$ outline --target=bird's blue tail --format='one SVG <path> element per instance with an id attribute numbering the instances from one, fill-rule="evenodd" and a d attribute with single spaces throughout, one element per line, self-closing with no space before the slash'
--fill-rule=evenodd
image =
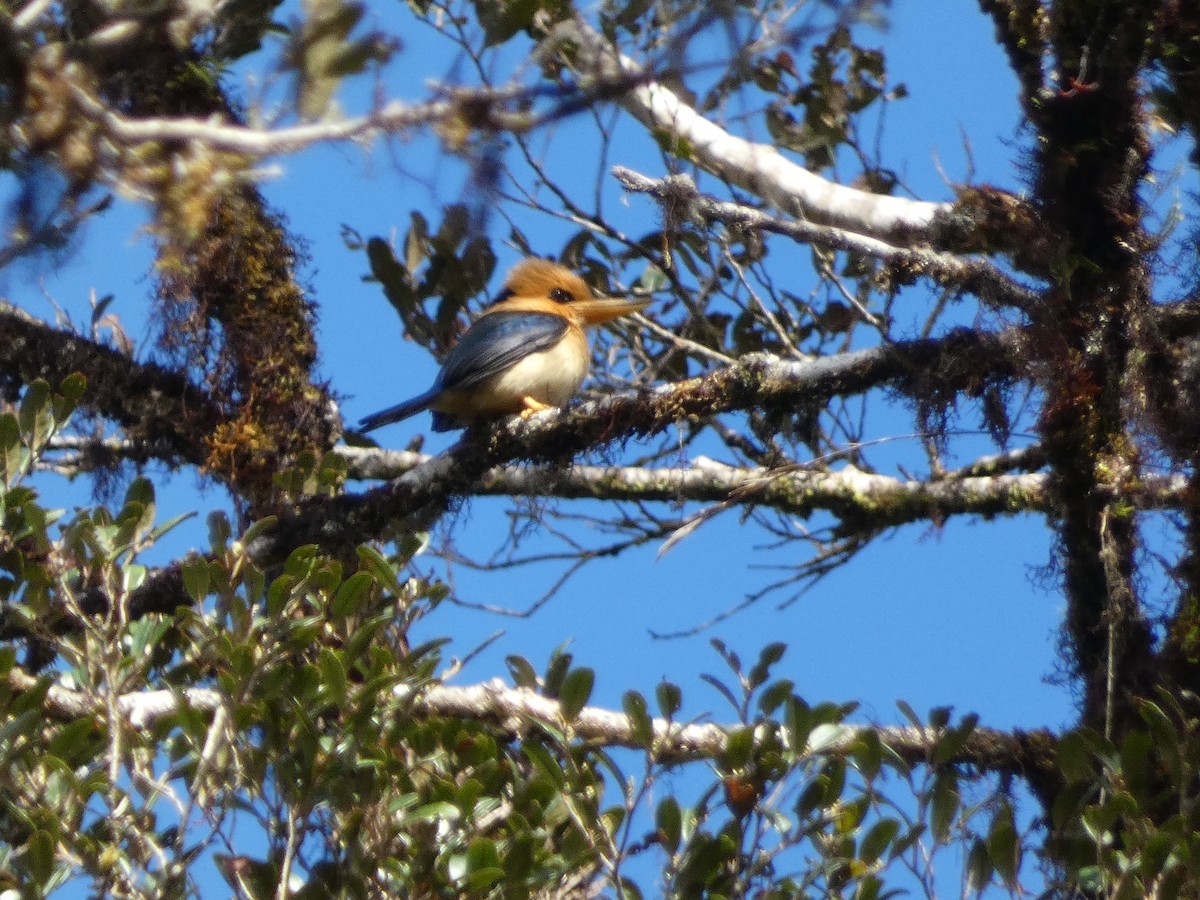
<path id="1" fill-rule="evenodd" d="M 359 424 L 359 432 L 365 433 L 407 418 L 428 408 L 437 397 L 439 392 L 435 390 L 430 390 L 425 393 L 406 401 L 364 417 Z"/>

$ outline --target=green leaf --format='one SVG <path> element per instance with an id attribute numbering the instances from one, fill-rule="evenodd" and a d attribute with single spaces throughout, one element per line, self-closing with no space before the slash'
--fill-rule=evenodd
<path id="1" fill-rule="evenodd" d="M 587 667 L 580 667 L 570 671 L 564 679 L 559 695 L 560 708 L 564 719 L 569 722 L 574 721 L 587 703 L 593 689 L 595 677 L 593 670 Z"/>
<path id="2" fill-rule="evenodd" d="M 823 788 L 823 798 L 822 802 L 825 807 L 832 807 L 839 802 L 846 785 L 847 777 L 847 765 L 842 759 L 830 759 L 822 769 L 820 778 Z"/>
<path id="3" fill-rule="evenodd" d="M 432 241 L 448 252 L 452 252 L 468 235 L 471 229 L 471 216 L 470 211 L 464 203 L 454 203 L 445 207 L 443 211 L 443 219 Z"/>
<path id="4" fill-rule="evenodd" d="M 241 581 L 245 589 L 246 600 L 251 604 L 256 603 L 264 594 L 266 582 L 266 577 L 263 571 L 251 563 L 244 563 L 241 569 Z"/>
<path id="5" fill-rule="evenodd" d="M 460 818 L 460 810 L 451 802 L 437 801 L 413 808 L 402 815 L 402 823 L 427 822 L 444 820 L 453 822 Z"/>
<path id="6" fill-rule="evenodd" d="M 673 854 L 678 849 L 682 835 L 682 814 L 678 802 L 672 797 L 668 797 L 659 803 L 656 812 L 656 827 L 659 839 L 664 847 Z"/>
<path id="7" fill-rule="evenodd" d="M 144 584 L 147 573 L 146 567 L 139 564 L 127 564 L 122 571 L 123 591 L 127 594 L 136 590 Z"/>
<path id="8" fill-rule="evenodd" d="M 750 763 L 754 750 L 754 729 L 749 726 L 736 728 L 730 731 L 721 757 L 724 768 L 731 770 L 745 766 Z"/>
<path id="9" fill-rule="evenodd" d="M 54 867 L 55 838 L 45 830 L 36 830 L 29 837 L 25 845 L 26 860 L 34 883 L 44 885 L 51 878 Z"/>
<path id="10" fill-rule="evenodd" d="M 215 511 L 208 514 L 207 521 L 210 547 L 215 554 L 224 549 L 232 536 L 232 530 L 228 518 L 223 511 Z"/>
<path id="11" fill-rule="evenodd" d="M 656 698 L 661 716 L 668 719 L 673 719 L 680 709 L 682 704 L 682 692 L 678 686 L 670 682 L 662 681 L 656 687 Z"/>
<path id="12" fill-rule="evenodd" d="M 23 742 L 18 739 L 32 737 L 41 727 L 44 720 L 42 702 L 49 687 L 48 683 L 41 682 L 15 699 L 9 712 L 0 722 L 0 763 L 6 762 L 7 756 L 18 751 Z M 36 694 L 38 701 L 35 708 L 28 708 L 18 712 L 16 708 L 19 704 L 32 705 L 28 699 L 31 694 Z"/>
<path id="13" fill-rule="evenodd" d="M 810 707 L 802 698 L 792 696 L 789 700 L 785 710 L 784 721 L 787 729 L 789 746 L 794 752 L 802 752 L 807 745 L 812 728 L 815 723 Z"/>
<path id="14" fill-rule="evenodd" d="M 782 679 L 773 683 L 764 690 L 758 701 L 759 710 L 766 716 L 771 716 L 792 696 L 795 685 L 791 679 Z"/>
<path id="15" fill-rule="evenodd" d="M 202 603 L 208 595 L 210 583 L 210 574 L 209 561 L 196 555 L 184 560 L 181 566 L 181 572 L 184 588 L 192 599 L 198 603 Z"/>
<path id="16" fill-rule="evenodd" d="M 66 423 L 86 390 L 87 380 L 83 373 L 73 372 L 65 377 L 59 387 L 59 394 L 53 398 L 52 409 L 55 420 L 61 425 Z"/>
<path id="17" fill-rule="evenodd" d="M 851 756 L 860 773 L 868 779 L 872 779 L 878 775 L 882 767 L 883 753 L 883 745 L 878 733 L 868 727 L 860 731 L 851 748 Z"/>
<path id="18" fill-rule="evenodd" d="M 915 727 L 920 730 L 924 730 L 925 726 L 925 722 L 919 717 L 916 714 L 912 707 L 905 700 L 896 700 L 896 706 L 908 721 Z"/>
<path id="19" fill-rule="evenodd" d="M 412 286 L 409 271 L 414 271 L 424 255 L 423 240 L 414 240 L 414 231 L 410 229 L 406 244 L 407 256 L 413 261 L 410 270 L 400 264 L 388 242 L 379 237 L 373 237 L 368 240 L 366 247 L 367 256 L 372 275 L 380 284 L 386 298 L 402 319 L 406 319 L 419 300 Z"/>
<path id="20" fill-rule="evenodd" d="M 332 649 L 326 647 L 321 649 L 318 659 L 318 665 L 321 675 L 322 688 L 329 701 L 335 704 L 341 704 L 346 698 L 349 685 L 346 669 L 340 655 Z"/>
<path id="21" fill-rule="evenodd" d="M 1081 813 L 1085 800 L 1093 794 L 1096 788 L 1090 781 L 1078 780 L 1069 782 L 1059 793 L 1055 798 L 1051 810 L 1051 820 L 1056 828 L 1063 829 L 1076 822 Z"/>
<path id="22" fill-rule="evenodd" d="M 857 833 L 865 817 L 870 805 L 870 799 L 864 796 L 846 803 L 841 806 L 836 817 L 835 822 L 837 833 L 851 837 Z"/>
<path id="23" fill-rule="evenodd" d="M 561 646 L 552 651 L 543 680 L 543 688 L 546 695 L 553 698 L 558 698 L 563 680 L 569 671 L 573 656 Z"/>
<path id="24" fill-rule="evenodd" d="M 947 843 L 950 837 L 951 829 L 957 817 L 960 801 L 957 778 L 952 772 L 945 771 L 938 774 L 934 783 L 930 804 L 931 829 L 935 840 L 941 844 Z"/>
<path id="25" fill-rule="evenodd" d="M 524 754 L 542 775 L 549 779 L 556 790 L 561 790 L 565 784 L 565 779 L 562 771 L 558 763 L 545 747 L 527 742 L 521 749 Z"/>
<path id="26" fill-rule="evenodd" d="M 805 819 L 819 810 L 824 808 L 824 803 L 826 795 L 826 783 L 819 778 L 811 781 L 804 787 L 794 805 L 795 814 L 801 819 Z"/>
<path id="27" fill-rule="evenodd" d="M 315 544 L 306 544 L 297 547 L 290 552 L 283 566 L 283 573 L 297 582 L 301 582 L 313 576 L 320 565 L 320 548 Z"/>
<path id="28" fill-rule="evenodd" d="M 329 611 L 332 616 L 339 619 L 361 612 L 365 600 L 376 583 L 375 577 L 372 573 L 360 570 L 347 577 L 336 590 L 330 602 Z"/>
<path id="29" fill-rule="evenodd" d="M 1009 887 L 1015 886 L 1020 859 L 1020 850 L 1019 841 L 1011 808 L 1006 804 L 1002 804 L 993 821 L 987 839 L 987 848 L 989 857 L 996 871 Z"/>
<path id="30" fill-rule="evenodd" d="M 548 14 L 548 21 L 556 21 L 563 4 L 561 0 L 506 0 L 502 3 L 482 2 L 475 4 L 476 13 L 485 35 L 485 46 L 490 47 L 506 42 L 520 31 L 532 27 L 535 14 L 545 6 Z"/>
<path id="31" fill-rule="evenodd" d="M 644 896 L 640 889 L 635 882 L 624 876 L 619 876 L 616 883 L 617 895 L 622 900 L 643 900 Z"/>
<path id="32" fill-rule="evenodd" d="M 23 462 L 26 450 L 21 443 L 20 429 L 15 417 L 8 414 L 0 414 L 0 460 L 3 464 L 3 486 L 12 486 L 23 472 L 24 468 Z"/>
<path id="33" fill-rule="evenodd" d="M 280 575 L 272 581 L 267 591 L 266 600 L 266 612 L 269 617 L 275 617 L 280 615 L 290 599 L 297 583 L 295 577 L 286 573 Z"/>
<path id="34" fill-rule="evenodd" d="M 504 869 L 500 866 L 477 869 L 469 873 L 466 880 L 467 887 L 473 892 L 485 892 L 503 879 L 505 875 Z"/>
<path id="35" fill-rule="evenodd" d="M 1091 782 L 1096 776 L 1096 769 L 1088 743 L 1079 731 L 1071 731 L 1061 737 L 1056 748 L 1055 759 L 1067 782 Z"/>
<path id="36" fill-rule="evenodd" d="M 857 884 L 854 895 L 854 900 L 880 900 L 880 893 L 883 883 L 878 877 L 872 874 L 867 874 Z"/>
<path id="37" fill-rule="evenodd" d="M 957 759 L 965 748 L 978 723 L 978 716 L 974 714 L 965 715 L 960 726 L 953 728 L 946 728 L 938 738 L 932 754 L 932 761 L 935 768 Z"/>
<path id="38" fill-rule="evenodd" d="M 900 829 L 900 822 L 892 818 L 883 818 L 871 827 L 861 841 L 857 857 L 867 866 L 871 866 L 881 857 L 898 833 Z"/>
<path id="39" fill-rule="evenodd" d="M 527 878 L 533 871 L 536 859 L 534 841 L 532 837 L 528 832 L 514 834 L 509 840 L 507 848 L 503 858 L 505 874 L 507 878 L 515 880 Z M 511 820 L 509 826 L 514 831 L 520 831 L 512 827 Z"/>
<path id="40" fill-rule="evenodd" d="M 20 404 L 18 418 L 21 431 L 28 445 L 36 449 L 41 447 L 49 435 L 52 423 L 50 412 L 50 386 L 44 379 L 36 379 L 29 383 Z"/>
<path id="41" fill-rule="evenodd" d="M 950 721 L 952 713 L 952 707 L 946 706 L 932 708 L 929 717 L 929 724 L 936 730 L 941 730 L 946 728 Z"/>
<path id="42" fill-rule="evenodd" d="M 481 837 L 475 839 L 471 844 L 467 853 L 467 864 L 468 872 L 496 868 L 502 870 L 502 864 L 500 855 L 492 841 L 486 838 Z"/>
<path id="43" fill-rule="evenodd" d="M 155 647 L 171 626 L 170 621 L 163 615 L 148 615 L 130 624 L 131 643 L 130 648 L 130 655 L 135 659 L 141 659 L 151 649 Z"/>
<path id="44" fill-rule="evenodd" d="M 530 662 L 523 657 L 513 655 L 505 656 L 505 662 L 513 682 L 517 687 L 532 690 L 537 690 L 537 678 L 536 671 Z"/>
<path id="45" fill-rule="evenodd" d="M 651 749 L 653 742 L 653 727 L 652 720 L 648 712 L 648 705 L 645 699 L 639 692 L 631 690 L 623 694 L 622 703 L 623 709 L 630 722 L 634 741 L 644 748 Z"/>
<path id="46" fill-rule="evenodd" d="M 971 848 L 968 854 L 966 865 L 968 890 L 973 893 L 982 892 L 991 881 L 994 870 L 991 856 L 985 843 L 979 837 L 972 840 Z"/>
<path id="47" fill-rule="evenodd" d="M 1149 733 L 1139 730 L 1129 732 L 1122 743 L 1120 750 L 1121 770 L 1125 785 L 1131 794 L 1144 802 L 1150 800 L 1151 784 L 1152 754 L 1156 748 L 1154 739 Z"/>
<path id="48" fill-rule="evenodd" d="M 454 803 L 466 816 L 474 811 L 476 803 L 484 792 L 484 785 L 476 778 L 466 778 L 458 787 L 454 797 Z"/>
<path id="49" fill-rule="evenodd" d="M 153 507 L 155 503 L 155 491 L 153 483 L 147 478 L 139 476 L 131 482 L 124 497 L 123 506 L 127 506 L 134 503 L 139 504 L 142 508 Z"/>
<path id="50" fill-rule="evenodd" d="M 751 689 L 756 689 L 768 680 L 771 667 L 777 663 L 786 653 L 787 645 L 781 642 L 775 642 L 765 646 L 760 653 L 759 658 L 748 674 L 747 680 Z"/>
<path id="51" fill-rule="evenodd" d="M 393 594 L 398 594 L 401 590 L 401 584 L 396 570 L 383 554 L 371 545 L 358 545 L 357 554 L 361 566 L 373 575 L 383 589 Z"/>
<path id="52" fill-rule="evenodd" d="M 1147 700 L 1140 700 L 1135 702 L 1139 713 L 1153 734 L 1155 750 L 1164 758 L 1171 769 L 1174 781 L 1177 785 L 1183 782 L 1183 759 L 1181 750 L 1179 730 L 1159 705 Z"/>
<path id="53" fill-rule="evenodd" d="M 86 762 L 86 756 L 93 752 L 97 741 L 101 739 L 103 732 L 100 724 L 94 717 L 88 716 L 65 724 L 57 730 L 46 745 L 46 757 L 59 757 L 75 765 L 80 765 Z"/>

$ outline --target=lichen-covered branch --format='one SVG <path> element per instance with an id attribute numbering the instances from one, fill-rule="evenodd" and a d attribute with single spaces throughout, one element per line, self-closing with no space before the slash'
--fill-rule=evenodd
<path id="1" fill-rule="evenodd" d="M 696 219 L 705 223 L 718 222 L 728 227 L 756 230 L 787 236 L 798 242 L 825 248 L 862 254 L 881 260 L 903 276 L 927 276 L 940 285 L 958 288 L 974 294 L 992 305 L 1023 309 L 1036 301 L 1037 293 L 1015 281 L 986 260 L 936 251 L 921 247 L 902 247 L 840 228 L 804 220 L 782 219 L 743 204 L 719 200 L 698 191 L 692 179 L 684 174 L 660 179 L 652 179 L 618 165 L 612 172 L 627 190 L 649 194 L 669 209 L 671 215 L 683 220 Z"/>
<path id="2" fill-rule="evenodd" d="M 959 515 L 992 515 L 1054 512 L 1048 474 L 1038 472 L 964 475 L 927 480 L 905 479 L 847 468 L 831 471 L 794 464 L 773 469 L 729 465 L 701 456 L 682 469 L 615 466 L 505 466 L 486 471 L 470 492 L 478 496 L 541 496 L 568 499 L 594 499 L 615 501 L 723 503 L 768 508 L 799 516 L 822 510 L 882 527 Z M 341 447 L 336 451 L 349 460 L 349 479 L 395 479 L 431 461 L 433 456 L 414 452 Z M 1120 498 L 1139 509 L 1179 509 L 1185 502 L 1186 479 L 1180 476 L 1150 474 Z"/>
<path id="3" fill-rule="evenodd" d="M 423 531 L 447 508 L 452 498 L 469 492 L 490 469 L 520 460 L 559 462 L 626 438 L 659 434 L 683 421 L 699 420 L 734 411 L 821 402 L 886 386 L 902 389 L 936 372 L 944 387 L 1012 373 L 1010 351 L 1019 336 L 1015 331 L 992 334 L 964 330 L 939 338 L 893 344 L 805 361 L 790 361 L 765 353 L 747 355 L 736 363 L 705 375 L 644 391 L 621 394 L 566 409 L 541 412 L 527 420 L 513 420 L 498 428 L 468 432 L 458 444 L 382 487 L 361 494 L 312 501 L 287 518 L 258 549 L 274 560 L 283 549 L 306 543 L 355 543 L 377 536 L 389 523 Z"/>
<path id="4" fill-rule="evenodd" d="M 753 354 L 710 374 L 640 392 L 631 392 L 561 410 L 547 410 L 527 419 L 513 419 L 499 426 L 470 430 L 458 443 L 384 485 L 363 493 L 311 498 L 280 517 L 273 527 L 247 547 L 256 563 L 265 567 L 281 563 L 297 547 L 312 543 L 336 552 L 399 530 L 426 531 L 460 497 L 472 494 L 487 472 L 517 461 L 564 463 L 578 454 L 633 437 L 659 434 L 685 421 L 771 405 L 816 402 L 890 385 L 903 390 L 908 382 L 938 372 L 945 384 L 978 383 L 979 379 L 1012 372 L 1011 348 L 1018 334 L 960 331 L 944 337 L 882 346 L 809 361 L 788 361 L 769 354 Z M 178 563 L 162 570 L 132 594 L 129 613 L 135 617 L 150 612 L 169 612 L 192 601 L 183 587 Z"/>
<path id="5" fill-rule="evenodd" d="M 1060 88 L 1030 108 L 1038 139 L 1034 160 L 1041 218 L 1055 235 L 1060 274 L 1031 317 L 1029 350 L 1045 396 L 1038 429 L 1064 513 L 1056 522 L 1067 607 L 1065 630 L 1074 668 L 1082 683 L 1084 723 L 1110 732 L 1138 719 L 1132 698 L 1149 693 L 1156 678 L 1155 635 L 1143 605 L 1137 559 L 1141 540 L 1137 521 L 1118 498 L 1140 478 L 1143 460 L 1128 415 L 1143 356 L 1150 350 L 1154 316 L 1150 293 L 1153 239 L 1144 231 L 1143 192 L 1151 154 L 1141 79 L 1149 48 L 1146 37 L 1158 5 L 1138 3 L 1098 6 L 1095 16 L 1062 15 L 1051 20 L 1049 38 Z"/>
<path id="6" fill-rule="evenodd" d="M 681 723 L 653 717 L 649 746 L 639 734 L 635 722 L 625 713 L 588 705 L 568 719 L 558 700 L 496 680 L 468 686 L 436 684 L 415 688 L 402 684 L 393 689 L 393 697 L 403 705 L 406 715 L 489 721 L 518 736 L 535 732 L 545 725 L 589 744 L 647 750 L 658 761 L 720 758 L 732 734 L 743 726 L 711 723 Z M 942 734 L 934 728 L 843 724 L 825 727 L 811 734 L 805 747 L 787 747 L 787 730 L 768 724 L 755 727 L 759 743 L 766 740 L 798 755 L 840 755 L 848 752 L 862 733 L 870 731 L 910 765 L 928 764 Z M 1050 732 L 1012 733 L 977 726 L 947 763 L 969 764 L 982 771 L 1031 774 L 1048 767 L 1055 738 Z M 164 689 L 126 693 L 116 697 L 113 705 L 131 728 L 146 731 L 185 708 L 212 714 L 229 703 L 229 699 L 213 687 L 179 690 Z M 46 710 L 58 718 L 75 719 L 99 713 L 103 700 L 57 685 L 49 685 L 45 695 Z M 8 671 L 7 686 L 18 695 L 39 687 L 39 681 L 15 666 Z"/>
<path id="7" fill-rule="evenodd" d="M 50 325 L 6 303 L 0 302 L 0 381 L 11 394 L 38 377 L 55 386 L 75 371 L 85 376 L 89 384 L 79 406 L 116 423 L 127 433 L 132 449 L 143 458 L 148 455 L 198 464 L 204 462 L 203 441 L 220 420 L 219 410 L 206 393 L 181 374 L 154 364 L 137 362 L 114 348 L 106 347 L 80 335 Z"/>

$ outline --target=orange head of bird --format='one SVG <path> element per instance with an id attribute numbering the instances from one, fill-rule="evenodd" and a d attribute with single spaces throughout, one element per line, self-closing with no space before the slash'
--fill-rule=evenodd
<path id="1" fill-rule="evenodd" d="M 596 325 L 645 308 L 651 303 L 648 299 L 605 297 L 596 295 L 583 279 L 569 269 L 544 259 L 530 258 L 519 263 L 511 270 L 497 302 L 511 309 L 528 309 L 532 311 L 546 311 L 548 303 L 553 305 L 554 311 L 567 316 L 580 325 Z"/>

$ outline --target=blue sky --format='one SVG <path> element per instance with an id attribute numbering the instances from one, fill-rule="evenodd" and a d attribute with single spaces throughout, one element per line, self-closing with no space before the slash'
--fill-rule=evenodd
<path id="1" fill-rule="evenodd" d="M 499 629 L 505 634 L 465 669 L 459 684 L 506 676 L 502 657 L 516 652 L 541 668 L 553 648 L 568 642 L 577 662 L 597 669 L 594 703 L 615 707 L 631 687 L 649 695 L 664 677 L 684 687 L 684 716 L 729 718 L 717 695 L 697 678 L 701 672 L 725 674 L 708 641 L 718 638 L 750 660 L 769 641 L 784 640 L 791 648 L 774 674 L 790 678 L 811 702 L 860 700 L 860 718 L 888 723 L 901 721 L 893 703 L 901 697 L 920 712 L 941 704 L 979 713 L 983 724 L 999 727 L 1059 726 L 1071 720 L 1072 701 L 1063 687 L 1050 685 L 1062 598 L 1038 573 L 1050 558 L 1050 535 L 1039 517 L 912 526 L 875 544 L 783 611 L 770 598 L 693 637 L 655 641 L 650 632 L 687 629 L 732 606 L 772 576 L 756 567 L 792 562 L 803 549 L 761 550 L 767 537 L 732 513 L 716 518 L 660 558 L 654 546 L 586 566 L 535 617 L 518 619 L 445 606 L 425 623 L 426 636 L 453 635 L 450 653 L 464 656 Z M 376 285 L 365 283 L 366 257 L 345 247 L 343 224 L 365 235 L 403 235 L 411 208 L 420 208 L 436 223 L 439 204 L 462 197 L 465 172 L 459 161 L 442 156 L 430 136 L 419 136 L 365 159 L 356 147 L 320 148 L 277 162 L 281 170 L 263 189 L 308 244 L 313 260 L 305 273 L 321 309 L 322 371 L 342 397 L 347 422 L 423 390 L 437 369 L 422 350 L 401 340 L 399 323 Z M 883 154 L 922 199 L 950 199 L 952 183 L 972 176 L 963 143 L 970 142 L 974 180 L 1019 190 L 1016 89 L 987 21 L 971 3 L 931 4 L 896 2 L 888 32 L 863 39 L 887 48 L 891 81 L 906 83 L 911 96 L 889 108 Z M 116 294 L 115 311 L 137 332 L 150 288 L 148 243 L 132 234 L 141 214 L 125 205 L 92 230 L 66 266 L 39 285 L 21 268 L 0 282 L 0 291 L 42 316 L 52 315 L 43 290 L 78 321 L 86 321 L 88 292 Z M 555 582 L 559 568 L 544 566 L 485 575 L 455 568 L 454 587 L 468 601 L 524 608 Z M 450 56 L 427 32 L 409 33 L 401 59 L 385 80 L 387 93 L 417 99 L 423 80 L 450 72 Z M 180 474 L 163 492 L 163 517 L 181 509 L 199 509 L 203 515 L 171 537 L 161 555 L 204 544 L 203 513 L 224 500 L 215 487 L 199 493 L 194 478 Z M 504 538 L 506 501 L 475 499 L 451 520 L 456 542 L 484 555 Z M 655 176 L 664 174 L 660 157 L 634 128 L 609 160 Z M 527 232 L 544 253 L 556 252 L 572 231 L 556 221 L 527 219 Z M 623 200 L 611 184 L 611 209 L 649 230 L 659 213 L 643 196 Z M 423 415 L 376 434 L 382 446 L 402 447 L 418 432 L 429 433 Z M 77 487 L 42 480 L 47 494 L 64 505 L 88 503 Z M 875 421 L 894 422 L 894 436 L 912 432 L 911 416 L 902 410 Z M 916 442 L 900 440 L 894 449 L 897 460 L 920 458 Z M 556 148 L 574 133 L 585 134 L 581 122 L 560 125 Z M 777 245 L 779 265 L 806 250 Z M 445 448 L 454 434 L 427 441 L 426 449 Z M 508 227 L 493 217 L 493 238 L 502 239 Z M 433 560 L 420 560 L 418 570 L 438 571 Z M 500 262 L 505 268 L 519 257 L 511 250 Z M 553 159 L 565 172 L 575 158 Z"/>

